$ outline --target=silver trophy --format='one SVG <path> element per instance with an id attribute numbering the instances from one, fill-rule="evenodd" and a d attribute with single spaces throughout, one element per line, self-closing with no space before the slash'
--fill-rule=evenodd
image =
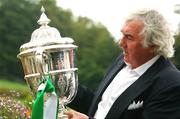
<path id="1" fill-rule="evenodd" d="M 40 24 L 40 28 L 37 29 L 32 33 L 30 42 L 23 44 L 20 48 L 20 52 L 17 57 L 21 60 L 25 76 L 26 77 L 24 77 L 28 85 L 29 86 L 33 96 L 35 99 L 39 85 L 42 80 L 42 78 L 47 76 L 49 74 L 51 77 L 51 81 L 53 84 L 55 88 L 58 95 L 59 101 L 59 111 L 58 117 L 62 119 L 67 118 L 67 116 L 63 114 L 64 106 L 72 101 L 76 94 L 78 85 L 77 70 L 76 66 L 75 65 L 75 50 L 77 46 L 73 44 L 73 39 L 68 37 L 62 37 L 57 29 L 48 25 L 50 21 L 47 17 L 44 12 L 45 12 L 43 6 L 41 10 L 42 12 L 40 19 L 38 20 L 38 24 Z"/>

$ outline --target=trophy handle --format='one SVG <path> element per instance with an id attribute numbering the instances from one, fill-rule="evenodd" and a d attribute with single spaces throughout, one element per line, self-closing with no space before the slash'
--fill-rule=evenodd
<path id="1" fill-rule="evenodd" d="M 48 73 L 48 63 L 49 57 L 47 53 L 48 52 L 44 52 L 46 51 L 42 48 L 37 48 L 35 55 L 36 66 L 37 68 L 37 72 L 39 72 L 41 76 L 42 76 Z"/>

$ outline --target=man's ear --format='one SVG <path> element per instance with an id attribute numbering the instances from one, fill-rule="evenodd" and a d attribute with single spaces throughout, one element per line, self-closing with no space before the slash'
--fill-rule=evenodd
<path id="1" fill-rule="evenodd" d="M 152 53 L 156 53 L 156 51 L 159 46 L 155 45 L 152 45 L 148 48 L 152 49 L 149 51 Z"/>

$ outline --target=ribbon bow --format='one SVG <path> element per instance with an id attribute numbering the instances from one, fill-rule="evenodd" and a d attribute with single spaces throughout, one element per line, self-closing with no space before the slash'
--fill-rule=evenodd
<path id="1" fill-rule="evenodd" d="M 31 119 L 57 119 L 58 109 L 58 100 L 55 90 L 55 88 L 51 81 L 51 77 L 49 73 L 48 77 L 47 75 L 40 84 L 38 88 L 38 92 L 34 103 L 32 108 L 32 112 Z M 48 99 L 44 106 L 44 95 L 46 92 L 50 93 L 50 96 L 48 96 Z"/>

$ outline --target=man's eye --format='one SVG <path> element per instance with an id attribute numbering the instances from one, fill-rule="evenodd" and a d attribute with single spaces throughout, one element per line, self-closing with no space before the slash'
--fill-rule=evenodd
<path id="1" fill-rule="evenodd" d="M 128 40 L 132 40 L 132 36 L 128 35 L 126 35 L 126 37 Z"/>

